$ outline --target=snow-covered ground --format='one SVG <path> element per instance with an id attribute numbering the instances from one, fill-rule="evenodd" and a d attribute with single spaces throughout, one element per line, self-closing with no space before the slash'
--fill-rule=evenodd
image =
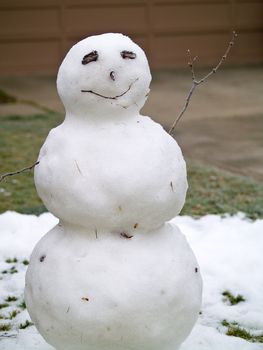
<path id="1" fill-rule="evenodd" d="M 186 216 L 177 217 L 172 221 L 178 225 L 187 238 L 198 259 L 204 283 L 203 304 L 199 319 L 191 334 L 182 346 L 180 350 L 256 350 L 263 349 L 263 343 L 254 343 L 246 341 L 240 338 L 226 335 L 227 327 L 222 325 L 222 320 L 246 330 L 253 335 L 263 335 L 263 220 L 251 221 L 245 218 L 242 213 L 233 217 L 223 217 L 212 215 L 208 215 L 197 220 Z M 57 220 L 53 215 L 46 213 L 38 217 L 31 215 L 24 215 L 13 212 L 7 212 L 0 215 L 0 325 L 10 325 L 12 329 L 5 331 L 0 331 L 0 350 L 53 350 L 40 336 L 34 326 L 30 326 L 20 329 L 28 324 L 24 323 L 30 320 L 28 313 L 23 307 L 23 298 L 24 278 L 27 265 L 27 261 L 34 246 L 41 236 L 56 224 Z M 227 290 L 232 297 L 242 296 L 241 301 L 234 305 L 230 304 L 229 297 L 223 295 Z"/>

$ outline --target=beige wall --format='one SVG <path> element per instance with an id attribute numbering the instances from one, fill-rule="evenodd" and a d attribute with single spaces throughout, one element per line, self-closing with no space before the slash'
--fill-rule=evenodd
<path id="1" fill-rule="evenodd" d="M 124 33 L 130 36 L 146 50 L 153 68 L 173 68 L 187 65 L 186 51 L 189 47 L 193 54 L 199 56 L 199 62 L 203 65 L 215 63 L 224 50 L 229 38 L 230 31 L 236 29 L 239 33 L 239 39 L 227 63 L 256 63 L 263 62 L 263 0 L 256 0 L 165 0 L 161 1 L 147 0 L 57 0 L 0 0 L 0 73 L 55 72 L 65 53 L 76 41 L 89 35 L 111 31 Z"/>

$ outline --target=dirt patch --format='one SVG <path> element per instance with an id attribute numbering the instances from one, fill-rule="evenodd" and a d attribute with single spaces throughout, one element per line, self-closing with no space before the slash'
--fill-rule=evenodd
<path id="1" fill-rule="evenodd" d="M 234 173 L 239 174 L 253 178 L 259 181 L 263 181 L 263 115 L 245 117 L 207 118 L 188 121 L 183 119 L 176 132 L 175 136 L 182 149 L 185 156 L 191 159 L 198 160 L 230 171 Z"/>

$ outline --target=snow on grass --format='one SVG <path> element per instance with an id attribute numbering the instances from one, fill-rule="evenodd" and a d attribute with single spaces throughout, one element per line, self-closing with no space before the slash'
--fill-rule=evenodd
<path id="1" fill-rule="evenodd" d="M 204 283 L 203 304 L 199 319 L 191 334 L 182 346 L 180 350 L 256 350 L 263 349 L 263 276 L 262 272 L 263 260 L 262 248 L 263 244 L 263 220 L 249 221 L 242 213 L 231 217 L 222 217 L 215 215 L 208 215 L 196 220 L 187 216 L 176 217 L 172 222 L 178 225 L 187 238 L 198 259 Z M 31 251 L 38 240 L 59 221 L 52 214 L 46 213 L 39 216 L 19 214 L 15 212 L 7 212 L 0 215 L 0 350 L 51 350 L 52 348 L 44 341 L 30 322 L 30 318 L 26 310 L 23 297 L 24 277 Z"/>
<path id="2" fill-rule="evenodd" d="M 215 215 L 208 215 L 196 220 L 190 217 L 178 217 L 173 220 L 185 234 L 199 261 L 204 283 L 202 313 L 191 335 L 182 346 L 182 350 L 198 349 L 203 350 L 227 349 L 250 350 L 263 349 L 263 344 L 251 342 L 261 340 L 254 336 L 263 335 L 263 276 L 262 272 L 263 262 L 262 248 L 263 244 L 263 220 L 248 221 L 242 213 L 231 217 L 222 217 Z M 233 323 L 236 330 L 235 334 L 240 334 L 239 329 L 244 329 L 252 336 L 249 342 L 238 337 L 224 335 L 229 329 Z M 228 322 L 230 327 L 225 327 Z"/>

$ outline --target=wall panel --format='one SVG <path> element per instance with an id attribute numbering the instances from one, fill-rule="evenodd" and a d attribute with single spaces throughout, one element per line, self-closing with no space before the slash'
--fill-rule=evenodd
<path id="1" fill-rule="evenodd" d="M 113 32 L 122 32 L 134 34 L 140 33 L 144 33 L 146 30 L 145 16 L 143 7 L 139 6 L 122 7 L 122 6 L 115 7 L 107 6 L 101 7 L 92 7 L 90 8 L 86 7 L 70 8 L 66 10 L 65 21 L 66 29 L 68 36 L 86 36 L 93 33 L 103 33 L 109 31 L 109 29 Z M 129 17 L 127 17 L 127 12 L 129 13 Z"/>
<path id="2" fill-rule="evenodd" d="M 175 68 L 187 65 L 186 49 L 190 48 L 193 54 L 199 56 L 199 65 L 215 64 L 222 54 L 229 40 L 231 30 L 235 29 L 239 33 L 239 37 L 226 64 L 263 63 L 263 2 L 258 0 L 36 0 L 0 0 L 0 74 L 6 74 L 36 72 L 55 72 L 66 52 L 75 42 L 89 35 L 107 32 L 122 32 L 130 36 L 146 50 L 151 65 L 157 68 Z"/>
<path id="3" fill-rule="evenodd" d="M 9 43 L 5 42 L 0 44 L 0 63 L 1 71 L 5 73 L 22 73 L 39 72 L 51 72 L 56 70 L 58 66 L 59 60 L 59 42 L 53 41 L 28 41 L 26 42 L 23 41 L 19 42 L 13 42 Z"/>
<path id="4" fill-rule="evenodd" d="M 58 14 L 56 9 L 41 9 L 41 11 L 38 9 L 10 9 L 8 10 L 0 10 L 0 37 L 2 40 L 21 39 L 43 38 L 58 37 L 59 33 Z"/>
<path id="5" fill-rule="evenodd" d="M 217 30 L 224 30 L 229 27 L 230 18 L 229 9 L 229 4 L 225 3 L 204 4 L 196 2 L 189 4 L 185 3 L 168 5 L 163 5 L 155 6 L 153 10 L 153 26 L 156 33 L 162 33 L 171 32 L 175 34 L 184 33 L 188 33 L 209 32 Z"/>

